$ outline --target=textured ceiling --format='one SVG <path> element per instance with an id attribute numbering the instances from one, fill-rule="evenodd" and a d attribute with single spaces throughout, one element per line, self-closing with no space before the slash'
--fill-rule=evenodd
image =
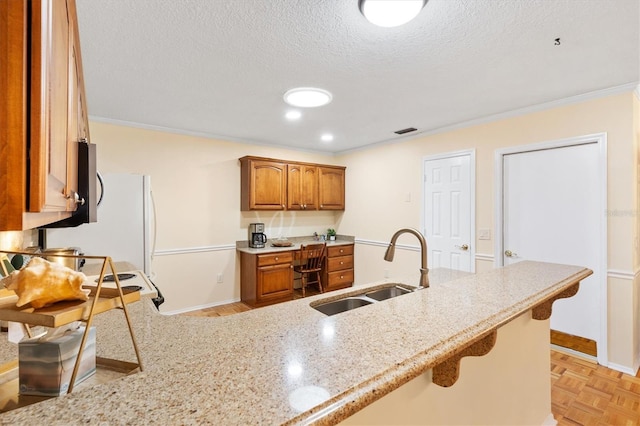
<path id="1" fill-rule="evenodd" d="M 637 84 L 639 78 L 640 8 L 639 0 L 430 0 L 417 18 L 398 28 L 381 28 L 368 23 L 360 13 L 355 0 L 77 0 L 77 4 L 89 111 L 93 119 L 170 129 L 229 140 L 283 146 L 316 151 L 338 152 L 402 138 L 392 132 L 411 126 L 426 132 L 492 115 L 601 90 Z M 286 90 L 299 86 L 317 86 L 333 92 L 333 102 L 326 107 L 306 109 L 298 122 L 283 119 L 288 108 L 281 98 Z M 320 142 L 321 133 L 332 132 L 336 139 L 330 143 Z"/>

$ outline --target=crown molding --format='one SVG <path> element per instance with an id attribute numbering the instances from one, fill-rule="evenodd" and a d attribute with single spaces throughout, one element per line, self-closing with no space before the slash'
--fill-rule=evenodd
<path id="1" fill-rule="evenodd" d="M 622 85 L 534 105 L 490 115 L 471 120 L 431 129 L 427 129 L 417 132 L 413 132 L 402 137 L 397 137 L 376 142 L 352 149 L 333 151 L 313 150 L 244 139 L 230 136 L 159 126 L 89 115 L 91 121 L 115 125 L 189 136 L 213 139 L 225 142 L 240 143 L 250 145 L 266 146 L 294 151 L 305 152 L 330 156 L 342 155 L 365 150 L 376 147 L 399 143 L 423 137 L 447 132 L 500 120 L 524 115 L 545 110 L 628 92 L 633 92 L 640 101 L 640 83 L 636 81 Z"/>
<path id="2" fill-rule="evenodd" d="M 431 129 L 427 129 L 417 132 L 413 132 L 403 137 L 389 139 L 352 149 L 341 151 L 337 151 L 336 154 L 342 155 L 365 150 L 371 148 L 408 141 L 431 135 L 439 134 L 474 126 L 542 111 L 568 105 L 576 104 L 592 100 L 634 91 L 633 92 L 640 98 L 640 85 L 637 81 L 617 86 L 585 93 L 556 100 L 490 115 L 458 123 Z"/>

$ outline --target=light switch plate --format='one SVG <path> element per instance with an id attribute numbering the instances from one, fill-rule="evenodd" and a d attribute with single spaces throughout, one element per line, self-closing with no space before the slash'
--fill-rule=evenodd
<path id="1" fill-rule="evenodd" d="M 482 240 L 491 240 L 491 230 L 489 229 L 481 229 L 477 232 L 479 232 L 479 239 Z"/>

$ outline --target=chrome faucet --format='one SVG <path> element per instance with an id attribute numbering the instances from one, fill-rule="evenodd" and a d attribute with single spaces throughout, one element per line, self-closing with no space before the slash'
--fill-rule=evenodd
<path id="1" fill-rule="evenodd" d="M 389 262 L 393 261 L 395 250 L 396 239 L 402 234 L 406 233 L 410 233 L 416 236 L 420 242 L 422 259 L 421 260 L 420 274 L 421 273 L 418 289 L 423 288 L 428 288 L 429 286 L 427 260 L 427 244 L 423 235 L 417 230 L 413 228 L 404 228 L 399 230 L 393 235 L 385 254 L 384 259 Z"/>

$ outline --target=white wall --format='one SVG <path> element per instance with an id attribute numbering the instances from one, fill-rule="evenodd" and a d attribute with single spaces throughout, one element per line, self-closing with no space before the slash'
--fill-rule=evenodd
<path id="1" fill-rule="evenodd" d="M 396 230 L 402 227 L 420 227 L 422 211 L 422 160 L 425 156 L 476 148 L 476 229 L 489 228 L 494 236 L 494 153 L 495 149 L 605 132 L 608 138 L 608 207 L 609 211 L 634 212 L 638 204 L 637 166 L 640 162 L 637 145 L 639 104 L 631 92 L 427 136 L 420 136 L 400 143 L 376 146 L 335 157 L 256 145 L 241 144 L 190 136 L 91 122 L 92 141 L 98 144 L 99 170 L 107 172 L 130 172 L 150 174 L 157 206 L 158 232 L 154 263 L 155 281 L 167 297 L 164 313 L 239 300 L 239 276 L 232 244 L 246 238 L 247 224 L 256 221 L 266 222 L 268 236 L 306 235 L 333 226 L 341 233 L 356 236 L 356 285 L 383 278 L 386 268 L 391 275 L 419 268 L 419 254 L 408 250 L 399 250 L 393 263 L 383 262 L 384 246 Z M 238 157 L 251 155 L 347 166 L 346 181 L 347 210 L 343 213 L 333 212 L 240 212 L 239 187 L 240 177 Z M 637 368 L 640 359 L 639 288 L 640 280 L 636 277 L 639 264 L 635 241 L 638 237 L 638 214 L 608 215 L 609 331 L 609 359 L 612 364 L 629 369 Z M 493 240 L 476 240 L 476 272 L 493 267 Z M 418 245 L 408 236 L 402 236 L 399 244 Z M 215 275 L 224 273 L 224 284 L 215 284 Z"/>
<path id="2" fill-rule="evenodd" d="M 458 381 L 447 389 L 431 383 L 432 369 L 419 376 L 346 419 L 341 425 L 538 425 L 542 425 L 551 418 L 551 382 L 549 373 L 550 353 L 546 344 L 549 338 L 549 321 L 538 321 L 531 318 L 530 310 L 498 329 L 496 345 L 484 356 L 462 358 L 460 362 L 460 375 Z"/>
<path id="3" fill-rule="evenodd" d="M 626 214 L 608 214 L 609 360 L 612 366 L 630 371 L 638 368 L 638 336 L 640 327 L 637 310 L 638 304 L 638 285 L 635 248 L 637 214 L 633 213 L 638 204 L 635 198 L 637 191 L 637 139 L 638 103 L 632 93 L 625 93 L 437 134 L 417 137 L 405 142 L 374 147 L 339 156 L 338 160 L 347 167 L 347 187 L 351 189 L 347 198 L 348 207 L 340 221 L 341 229 L 359 239 L 378 241 L 387 241 L 396 229 L 403 227 L 420 227 L 422 213 L 422 161 L 425 156 L 476 148 L 476 229 L 491 229 L 494 236 L 494 154 L 496 149 L 606 132 L 608 140 L 608 210 Z M 493 267 L 494 240 L 479 240 L 476 236 L 476 272 Z M 368 263 L 363 271 L 361 256 L 356 256 L 356 281 L 363 275 L 377 280 L 383 268 L 376 263 Z M 361 249 L 368 252 L 377 250 L 356 246 L 356 253 Z M 383 252 L 381 248 L 375 258 L 380 259 Z M 410 268 L 417 268 L 420 262 L 416 261 Z M 408 239 L 404 243 L 415 244 Z M 405 201 L 410 193 L 410 202 Z"/>
<path id="4" fill-rule="evenodd" d="M 338 165 L 334 157 L 255 145 L 244 144 L 108 124 L 92 121 L 90 127 L 92 142 L 97 144 L 98 171 L 138 173 L 150 175 L 156 214 L 157 231 L 155 253 L 152 265 L 152 278 L 167 300 L 161 308 L 161 312 L 176 312 L 240 300 L 239 275 L 236 266 L 235 241 L 247 239 L 247 229 L 250 222 L 265 222 L 268 237 L 311 235 L 314 231 L 323 234 L 329 226 L 341 232 L 338 222 L 342 212 L 311 211 L 299 212 L 240 212 L 240 157 L 247 155 Z M 223 284 L 216 283 L 217 273 L 223 273 Z M 114 259 L 118 260 L 118 253 L 109 253 Z"/>

